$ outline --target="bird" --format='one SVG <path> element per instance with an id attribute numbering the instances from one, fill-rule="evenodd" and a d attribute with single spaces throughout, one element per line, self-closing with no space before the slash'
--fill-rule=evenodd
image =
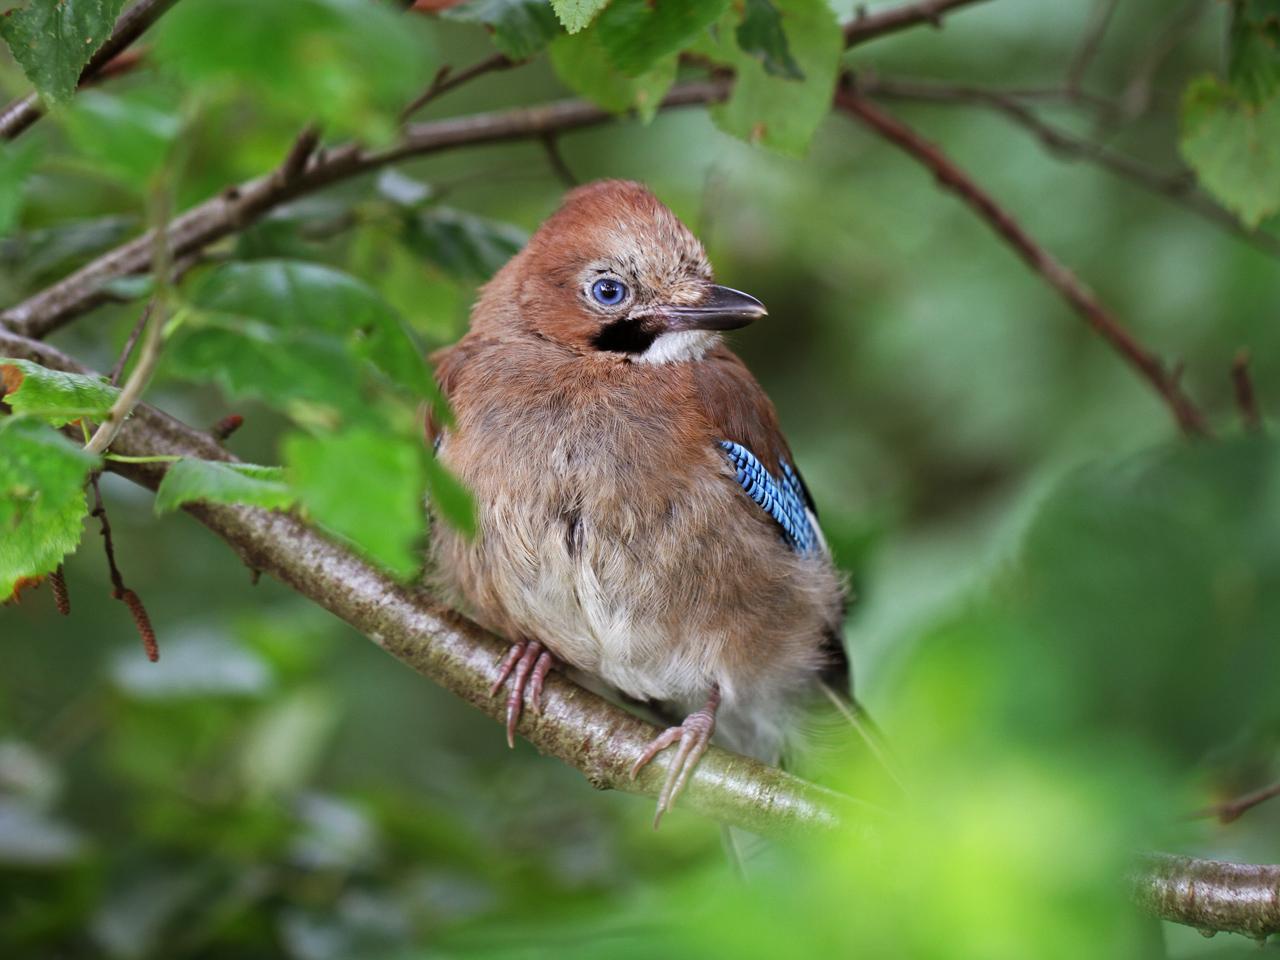
<path id="1" fill-rule="evenodd" d="M 655 827 L 677 800 L 711 741 L 774 764 L 802 738 L 805 712 L 822 691 L 849 691 L 849 662 L 841 639 L 847 589 L 822 536 L 815 509 L 767 394 L 722 336 L 768 315 L 761 300 L 716 282 L 702 243 L 645 184 L 605 179 L 577 187 L 479 292 L 465 336 L 431 357 L 452 421 L 429 415 L 427 431 L 440 461 L 470 490 L 477 508 L 473 538 L 440 523 L 432 539 L 435 585 L 484 626 L 512 642 L 496 669 L 491 697 L 506 689 L 507 744 L 511 745 L 524 708 L 539 712 L 545 677 L 558 664 L 594 678 L 631 701 L 653 705 L 676 722 L 653 740 L 631 768 L 633 778 L 664 749 L 676 750 L 657 800 Z"/>

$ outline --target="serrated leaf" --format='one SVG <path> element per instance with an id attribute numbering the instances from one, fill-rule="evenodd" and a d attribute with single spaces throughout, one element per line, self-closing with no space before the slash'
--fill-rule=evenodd
<path id="1" fill-rule="evenodd" d="M 154 506 L 157 513 L 171 512 L 188 503 L 200 501 L 227 504 L 242 504 L 270 509 L 285 509 L 297 500 L 286 484 L 283 467 L 188 458 L 176 462 L 167 471 L 157 491 Z"/>
<path id="2" fill-rule="evenodd" d="M 1268 99 L 1280 89 L 1280 0 L 1235 0 L 1232 10 L 1228 49 L 1228 77 L 1231 87 L 1244 98 L 1256 104 Z"/>
<path id="3" fill-rule="evenodd" d="M 828 114 L 843 44 L 840 28 L 833 12 L 823 0 L 775 0 L 788 47 L 804 76 L 802 81 L 771 75 L 756 57 L 721 38 L 720 56 L 736 68 L 737 78 L 728 103 L 712 109 L 713 120 L 725 131 L 753 143 L 759 143 L 789 155 L 802 155 L 818 126 Z"/>
<path id="4" fill-rule="evenodd" d="M 549 48 L 550 58 L 557 75 L 571 89 L 610 111 L 619 112 L 635 109 L 646 122 L 652 119 L 666 92 L 675 80 L 677 68 L 677 55 L 659 61 L 646 73 L 638 77 L 629 77 L 612 65 L 595 29 L 578 35 L 558 38 Z"/>
<path id="5" fill-rule="evenodd" d="M 40 94 L 51 102 L 66 101 L 74 94 L 82 70 L 92 55 L 108 37 L 125 0 L 29 0 L 26 6 L 7 11 L 0 18 L 0 33 L 27 76 Z"/>
<path id="6" fill-rule="evenodd" d="M 573 34 L 585 29 L 600 10 L 608 4 L 610 0 L 550 0 L 555 12 L 569 34 Z"/>
<path id="7" fill-rule="evenodd" d="M 56 427 L 84 417 L 100 419 L 109 411 L 119 395 L 119 390 L 100 378 L 52 370 L 28 360 L 0 358 L 0 384 L 4 402 L 9 405 L 14 415 L 43 419 Z"/>
<path id="8" fill-rule="evenodd" d="M 353 543 L 363 554 L 404 580 L 413 576 L 421 566 L 420 548 L 425 534 L 425 450 L 424 443 L 381 432 L 356 429 L 337 434 L 320 436 L 292 435 L 283 444 L 286 473 L 308 515 L 325 527 Z"/>
<path id="9" fill-rule="evenodd" d="M 50 573 L 77 547 L 87 507 L 83 488 L 88 474 L 101 461 L 44 424 L 19 417 L 0 418 L 0 601 L 10 597 L 18 580 Z"/>
<path id="10" fill-rule="evenodd" d="M 167 371 L 187 379 L 218 382 L 233 397 L 260 399 L 301 419 L 333 424 L 361 414 L 365 391 L 371 371 L 422 399 L 434 400 L 438 394 L 420 353 L 396 312 L 370 287 L 348 274 L 317 264 L 285 259 L 226 264 L 211 272 L 191 297 L 196 310 L 175 336 L 164 357 Z"/>
<path id="11" fill-rule="evenodd" d="M 434 207 L 407 218 L 404 239 L 410 249 L 457 277 L 470 280 L 486 280 L 524 246 L 528 236 L 514 226 L 445 207 Z"/>
<path id="12" fill-rule="evenodd" d="M 805 75 L 792 56 L 782 24 L 782 19 L 777 9 L 770 0 L 745 0 L 743 19 L 736 29 L 736 37 L 739 49 L 761 61 L 766 72 L 770 75 L 803 81 Z"/>
<path id="13" fill-rule="evenodd" d="M 543 49 L 560 31 L 560 25 L 548 0 L 470 0 L 442 11 L 443 18 L 464 22 L 483 24 L 490 29 L 494 46 L 514 62 L 528 59 Z"/>
<path id="14" fill-rule="evenodd" d="M 610 63 L 625 75 L 635 77 L 644 74 L 662 58 L 679 50 L 718 19 L 728 7 L 728 0 L 612 0 L 593 27 L 608 55 Z"/>
<path id="15" fill-rule="evenodd" d="M 452 472 L 432 456 L 427 459 L 427 479 L 430 502 L 439 517 L 467 536 L 473 536 L 476 530 L 476 511 L 474 498 L 470 492 Z"/>
<path id="16" fill-rule="evenodd" d="M 1195 171 L 1202 186 L 1236 214 L 1246 226 L 1255 227 L 1263 218 L 1280 210 L 1280 95 L 1258 105 L 1250 103 L 1211 75 L 1192 81 L 1183 96 L 1180 151 Z"/>

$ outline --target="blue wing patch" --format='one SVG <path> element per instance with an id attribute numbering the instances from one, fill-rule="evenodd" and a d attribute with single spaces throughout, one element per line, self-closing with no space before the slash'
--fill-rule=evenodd
<path id="1" fill-rule="evenodd" d="M 753 453 L 740 444 L 730 441 L 719 442 L 736 474 L 737 482 L 752 499 L 774 519 L 788 545 L 798 553 L 808 553 L 817 550 L 821 541 L 808 510 L 804 488 L 797 474 L 785 460 L 781 462 L 781 478 L 773 476 Z"/>

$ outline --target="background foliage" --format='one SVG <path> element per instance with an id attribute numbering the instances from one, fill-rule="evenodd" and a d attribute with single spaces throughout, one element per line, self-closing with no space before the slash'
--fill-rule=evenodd
<path id="1" fill-rule="evenodd" d="M 305 124 L 318 123 L 327 142 L 391 143 L 403 108 L 445 63 L 463 67 L 497 51 L 530 64 L 479 79 L 426 108 L 423 117 L 458 115 L 578 94 L 639 117 L 559 139 L 557 165 L 540 143 L 509 144 L 409 161 L 285 206 L 215 248 L 168 293 L 170 332 L 149 400 L 196 424 L 244 414 L 233 448 L 252 469 L 183 463 L 155 499 L 106 474 L 122 568 L 151 610 L 163 657 L 148 664 L 126 611 L 114 601 L 92 527 L 66 565 L 74 612 L 60 619 L 45 588 L 0 611 L 0 947 L 6 956 L 389 958 L 438 956 L 621 955 L 1233 956 L 1253 946 L 1138 920 L 1119 887 L 1132 850 L 1162 848 L 1276 862 L 1280 808 L 1261 808 L 1230 827 L 1183 819 L 1190 810 L 1279 778 L 1280 466 L 1273 441 L 1235 427 L 1227 368 L 1246 345 L 1264 404 L 1280 393 L 1277 259 L 1182 208 L 1085 163 L 1065 163 L 982 104 L 889 105 L 938 140 L 1160 353 L 1185 361 L 1184 382 L 1220 425 L 1220 442 L 1184 444 L 1157 400 L 985 227 L 882 142 L 828 110 L 836 71 L 1022 91 L 1046 120 L 1173 174 L 1186 162 L 1206 192 L 1254 228 L 1280 210 L 1280 93 L 1275 2 L 1119 3 L 1080 86 L 1066 82 L 1093 14 L 1089 5 L 1003 0 L 840 54 L 852 4 L 807 0 L 651 4 L 638 0 L 473 0 L 426 17 L 367 0 L 182 0 L 147 35 L 141 68 L 72 96 L 86 53 L 67 44 L 106 33 L 121 3 L 32 0 L 0 21 L 14 60 L 0 60 L 0 89 L 43 92 L 53 115 L 0 152 L 0 303 L 14 303 L 155 221 L 169 192 L 178 211 L 278 165 Z M 415 576 L 427 527 L 418 503 L 428 493 L 454 523 L 468 523 L 469 502 L 422 448 L 418 411 L 435 394 L 421 354 L 462 334 L 473 293 L 559 201 L 563 165 L 577 178 L 643 178 L 703 237 L 722 280 L 762 297 L 772 315 L 733 341 L 774 397 L 838 558 L 859 592 L 847 628 L 861 692 L 894 739 L 915 788 L 912 814 L 806 848 L 775 851 L 744 885 L 726 870 L 715 826 L 676 812 L 654 836 L 644 802 L 600 793 L 522 744 L 509 754 L 498 729 L 275 583 L 257 584 L 227 549 L 175 508 L 197 496 L 298 508 L 406 580 Z M 104 415 L 113 392 L 10 364 L 0 439 L 0 595 L 22 574 L 51 569 L 80 537 L 91 457 L 41 424 Z M 56 342 L 101 370 L 111 368 L 150 288 L 133 280 Z M 656 114 L 663 91 L 707 62 L 733 67 L 739 80 L 721 107 Z M 835 775 L 852 793 L 899 806 L 873 772 L 856 761 Z"/>

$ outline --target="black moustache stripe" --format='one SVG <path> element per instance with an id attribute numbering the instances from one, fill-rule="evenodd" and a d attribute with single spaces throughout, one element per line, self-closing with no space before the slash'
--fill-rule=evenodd
<path id="1" fill-rule="evenodd" d="M 592 339 L 592 345 L 596 350 L 632 354 L 644 353 L 653 343 L 658 336 L 657 332 L 645 329 L 641 319 L 621 318 L 603 326 Z"/>

